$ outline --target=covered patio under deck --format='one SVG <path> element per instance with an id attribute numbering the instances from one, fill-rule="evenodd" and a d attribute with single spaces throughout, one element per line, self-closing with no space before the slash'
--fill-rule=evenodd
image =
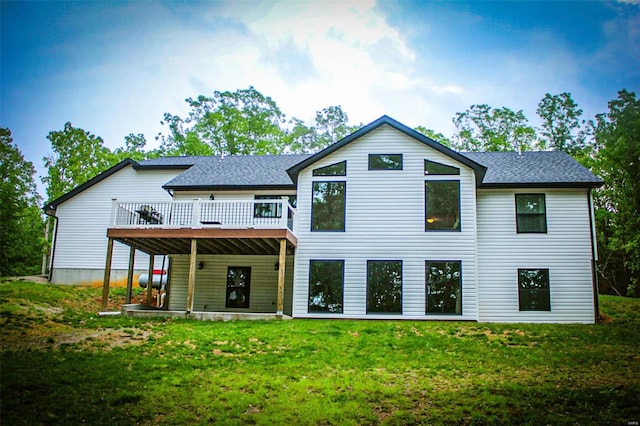
<path id="1" fill-rule="evenodd" d="M 108 228 L 107 233 L 108 241 L 102 300 L 102 310 L 106 311 L 109 294 L 109 288 L 113 243 L 117 241 L 130 247 L 125 306 L 123 310 L 127 315 L 140 316 L 170 316 L 209 320 L 253 319 L 282 319 L 287 317 L 283 314 L 286 259 L 287 254 L 294 254 L 297 240 L 293 233 L 288 229 L 222 229 L 217 227 L 183 228 L 147 227 L 149 228 Z M 194 311 L 194 294 L 198 262 L 197 255 L 269 255 L 278 256 L 276 313 L 238 312 L 212 312 Z M 188 285 L 187 289 L 186 310 L 182 311 L 162 309 L 153 306 L 153 289 L 152 282 L 155 257 L 159 255 L 189 255 Z M 131 305 L 131 298 L 134 270 L 134 260 L 136 249 L 149 255 L 149 281 L 147 287 L 145 304 Z"/>

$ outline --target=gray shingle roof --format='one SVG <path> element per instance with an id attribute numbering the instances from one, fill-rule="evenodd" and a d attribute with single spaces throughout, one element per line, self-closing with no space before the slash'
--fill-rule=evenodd
<path id="1" fill-rule="evenodd" d="M 295 185 L 287 173 L 286 170 L 310 156 L 295 154 L 293 155 L 238 156 L 216 157 L 199 157 L 195 165 L 165 184 L 164 188 L 171 189 L 223 188 L 244 187 L 261 187 L 278 188 L 290 187 L 295 190 Z"/>
<path id="2" fill-rule="evenodd" d="M 466 152 L 460 153 L 472 160 L 487 167 L 487 171 L 482 182 L 481 186 L 533 186 L 537 185 L 552 186 L 598 186 L 602 184 L 602 180 L 594 175 L 590 171 L 574 160 L 567 153 L 556 151 L 542 151 L 538 152 L 524 152 L 520 154 L 513 152 Z"/>
<path id="3" fill-rule="evenodd" d="M 194 165 L 200 162 L 204 161 L 209 157 L 195 156 L 170 156 L 168 157 L 159 157 L 157 158 L 139 161 L 137 162 L 140 168 L 170 168 L 174 167 L 179 168 L 186 168 Z"/>

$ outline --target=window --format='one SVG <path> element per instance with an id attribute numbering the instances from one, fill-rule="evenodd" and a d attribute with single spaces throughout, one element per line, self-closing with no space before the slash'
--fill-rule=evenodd
<path id="1" fill-rule="evenodd" d="M 254 218 L 280 218 L 282 215 L 282 202 L 264 202 L 262 203 L 254 203 Z M 255 195 L 255 200 L 281 200 L 282 196 L 260 195 Z"/>
<path id="2" fill-rule="evenodd" d="M 312 220 L 311 227 L 312 231 L 345 231 L 345 208 L 346 182 L 334 181 L 327 181 L 325 182 L 313 182 Z"/>
<path id="3" fill-rule="evenodd" d="M 549 269 L 518 269 L 519 311 L 550 311 Z"/>
<path id="4" fill-rule="evenodd" d="M 228 267 L 227 279 L 226 302 L 225 306 L 228 308 L 249 308 L 250 285 L 251 267 Z"/>
<path id="5" fill-rule="evenodd" d="M 316 312 L 339 313 L 343 313 L 343 294 L 344 272 L 344 260 L 310 260 L 308 313 Z"/>
<path id="6" fill-rule="evenodd" d="M 426 261 L 426 314 L 462 314 L 461 272 L 461 261 Z"/>
<path id="7" fill-rule="evenodd" d="M 547 233 L 547 228 L 546 217 L 545 194 L 515 194 L 517 230 L 518 233 Z"/>
<path id="8" fill-rule="evenodd" d="M 430 231 L 461 231 L 460 216 L 460 181 L 436 180 L 438 181 L 427 181 L 425 184 L 425 230 Z"/>
<path id="9" fill-rule="evenodd" d="M 403 170 L 403 154 L 369 154 L 368 161 L 368 166 L 369 170 Z"/>
<path id="10" fill-rule="evenodd" d="M 424 171 L 425 175 L 460 175 L 460 169 L 455 167 L 446 165 L 436 162 L 428 160 L 424 160 Z"/>
<path id="11" fill-rule="evenodd" d="M 367 313 L 402 313 L 402 261 L 367 261 Z"/>
<path id="12" fill-rule="evenodd" d="M 346 176 L 346 161 L 344 161 L 316 169 L 312 171 L 313 176 Z"/>

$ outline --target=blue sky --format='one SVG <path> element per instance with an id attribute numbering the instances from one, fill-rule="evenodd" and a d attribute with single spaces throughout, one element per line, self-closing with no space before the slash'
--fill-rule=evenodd
<path id="1" fill-rule="evenodd" d="M 412 127 L 422 125 L 451 136 L 454 130 L 451 120 L 455 113 L 479 103 L 523 111 L 535 125 L 535 108 L 545 93 L 570 92 L 588 118 L 607 110 L 607 104 L 621 88 L 640 92 L 640 4 L 637 0 L 538 2 L 398 1 L 250 2 L 0 1 L 1 26 L 0 125 L 11 129 L 16 143 L 43 175 L 42 157 L 50 153 L 47 132 L 62 129 L 66 121 L 102 137 L 110 148 L 121 146 L 128 133 L 144 133 L 153 147 L 155 134 L 164 130 L 160 124 L 164 111 L 182 115 L 187 111 L 185 98 L 213 92 L 253 87 L 274 99 L 286 115 L 310 121 L 316 111 L 330 105 L 341 105 L 353 123 L 368 123 L 384 113 Z"/>

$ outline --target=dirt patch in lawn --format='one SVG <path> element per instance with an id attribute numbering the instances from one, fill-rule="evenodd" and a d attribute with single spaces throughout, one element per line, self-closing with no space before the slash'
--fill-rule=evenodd
<path id="1" fill-rule="evenodd" d="M 109 351 L 117 347 L 144 344 L 154 332 L 147 329 L 79 329 L 51 322 L 44 326 L 26 330 L 18 333 L 11 333 L 3 332 L 0 347 L 0 351 L 19 351 L 58 350 L 63 349 L 80 350 Z"/>

